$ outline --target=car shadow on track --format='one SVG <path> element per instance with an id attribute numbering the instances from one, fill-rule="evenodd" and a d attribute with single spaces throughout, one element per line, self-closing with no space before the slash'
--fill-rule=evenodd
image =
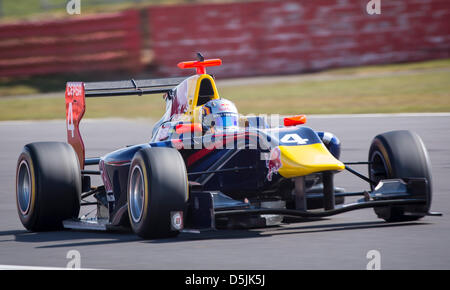
<path id="1" fill-rule="evenodd" d="M 109 244 L 124 243 L 140 241 L 141 239 L 132 233 L 131 230 L 123 230 L 111 232 L 80 231 L 76 230 L 67 230 L 47 232 L 29 232 L 25 230 L 21 231 L 9 231 L 15 238 L 16 243 L 17 242 L 37 244 L 37 248 L 57 248 L 64 247 L 85 246 Z M 2 236 L 4 232 L 0 232 L 0 236 Z"/>
<path id="2" fill-rule="evenodd" d="M 301 235 L 315 233 L 321 233 L 337 231 L 358 230 L 364 229 L 383 228 L 425 225 L 429 223 L 423 222 L 410 222 L 388 223 L 381 221 L 369 221 L 367 222 L 361 222 L 314 224 L 305 224 L 308 222 L 298 222 L 263 228 L 245 229 L 227 229 L 206 231 L 199 233 L 182 233 L 175 238 L 144 240 L 135 235 L 131 230 L 124 230 L 108 232 L 80 231 L 76 230 L 67 230 L 52 232 L 43 232 L 35 233 L 24 230 L 0 231 L 0 237 L 14 236 L 16 242 L 29 243 L 36 244 L 36 248 L 57 248 L 87 246 L 103 245 L 135 242 L 156 244 L 177 243 L 190 241 L 238 239 L 261 238 L 283 235 Z M 323 219 L 318 222 L 327 222 L 327 219 Z"/>
<path id="3" fill-rule="evenodd" d="M 332 232 L 337 231 L 356 230 L 363 229 L 384 228 L 399 227 L 412 226 L 425 225 L 430 223 L 422 222 L 405 222 L 389 223 L 382 221 L 371 221 L 367 222 L 358 222 L 344 223 L 324 224 L 316 225 L 298 226 L 290 224 L 285 227 L 279 227 L 269 231 L 265 234 L 272 235 L 297 234 L 307 234 L 311 233 Z"/>
<path id="4" fill-rule="evenodd" d="M 0 237 L 7 236 L 17 235 L 25 233 L 27 233 L 27 231 L 25 230 L 9 230 L 7 231 L 0 231 Z"/>
<path id="5" fill-rule="evenodd" d="M 275 226 L 263 228 L 227 230 L 221 230 L 204 232 L 199 234 L 183 233 L 174 239 L 147 240 L 148 243 L 168 243 L 203 240 L 214 239 L 234 239 L 257 238 L 272 237 L 272 236 L 296 234 L 298 235 L 316 233 L 338 231 L 354 230 L 378 228 L 383 228 L 424 225 L 429 224 L 425 222 L 409 222 L 387 223 L 383 221 L 370 221 L 366 222 L 333 223 L 326 224 L 306 225 L 296 222 L 297 223 L 284 224 L 280 226 Z M 321 219 L 321 221 L 325 221 L 328 219 Z"/>

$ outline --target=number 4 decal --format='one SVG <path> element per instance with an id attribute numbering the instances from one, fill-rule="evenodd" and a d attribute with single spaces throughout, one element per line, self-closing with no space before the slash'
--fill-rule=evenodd
<path id="1" fill-rule="evenodd" d="M 67 126 L 67 130 L 70 131 L 71 131 L 72 138 L 74 138 L 74 133 L 75 127 L 73 121 L 73 113 L 72 102 L 70 102 L 68 106 Z"/>
<path id="2" fill-rule="evenodd" d="M 283 143 L 295 143 L 298 145 L 303 145 L 308 143 L 306 142 L 310 139 L 304 139 L 297 134 L 295 133 L 291 134 L 288 134 L 284 135 L 282 139 L 280 141 Z"/>

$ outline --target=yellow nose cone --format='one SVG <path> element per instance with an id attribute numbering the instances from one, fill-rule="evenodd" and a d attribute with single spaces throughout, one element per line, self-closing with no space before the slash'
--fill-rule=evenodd
<path id="1" fill-rule="evenodd" d="M 293 146 L 279 146 L 281 154 L 281 161 L 282 165 L 278 172 L 282 177 L 289 178 L 300 176 L 304 176 L 312 173 L 326 171 L 340 171 L 345 169 L 345 165 L 333 156 L 321 142 L 316 144 Z"/>

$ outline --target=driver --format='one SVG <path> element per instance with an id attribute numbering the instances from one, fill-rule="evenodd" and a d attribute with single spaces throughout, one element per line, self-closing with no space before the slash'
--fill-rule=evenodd
<path id="1" fill-rule="evenodd" d="M 204 105 L 202 109 L 202 125 L 204 133 L 216 133 L 226 131 L 234 131 L 238 130 L 239 126 L 239 117 L 238 112 L 234 104 L 230 101 L 223 99 L 215 99 L 209 101 Z"/>

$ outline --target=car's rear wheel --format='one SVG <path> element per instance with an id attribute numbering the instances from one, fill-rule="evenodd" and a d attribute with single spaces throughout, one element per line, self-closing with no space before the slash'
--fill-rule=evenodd
<path id="1" fill-rule="evenodd" d="M 127 193 L 128 209 L 130 223 L 133 230 L 136 234 L 143 238 L 160 238 L 176 236 L 179 232 L 178 229 L 173 227 L 172 217 L 182 218 L 182 216 L 176 216 L 176 214 L 180 215 L 185 212 L 188 196 L 188 185 L 187 174 L 183 158 L 177 150 L 172 148 L 146 148 L 137 152 L 133 158 L 130 168 Z"/>
<path id="2" fill-rule="evenodd" d="M 53 230 L 62 228 L 62 221 L 66 219 L 78 217 L 80 206 L 81 182 L 81 173 L 78 159 L 72 147 L 68 143 L 54 142 L 38 142 L 25 145 L 19 157 L 16 172 L 16 201 L 19 217 L 25 228 L 31 231 L 38 231 Z"/>
<path id="3" fill-rule="evenodd" d="M 399 221 L 416 220 L 422 218 L 430 210 L 432 192 L 431 165 L 427 151 L 423 142 L 417 134 L 410 131 L 403 130 L 401 131 L 393 131 L 377 135 L 373 140 L 369 152 L 369 178 L 377 183 L 382 179 L 405 178 L 425 178 L 427 181 L 427 186 L 428 192 L 427 201 L 426 205 L 392 206 L 378 207 L 374 209 L 378 217 L 384 219 L 389 222 Z M 375 185 L 371 185 L 372 191 Z"/>

